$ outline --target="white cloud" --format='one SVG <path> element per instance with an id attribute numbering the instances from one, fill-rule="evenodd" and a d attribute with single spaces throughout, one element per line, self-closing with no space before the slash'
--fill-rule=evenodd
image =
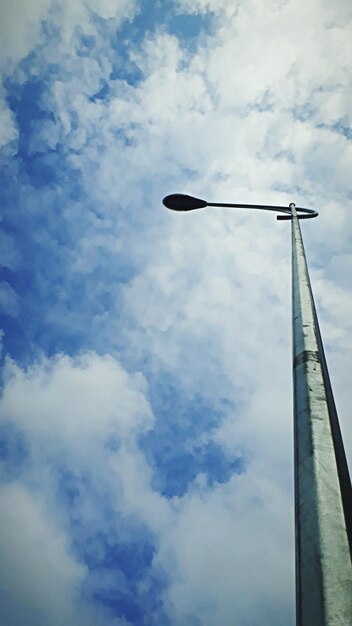
<path id="1" fill-rule="evenodd" d="M 233 17 L 238 9 L 238 2 L 229 2 L 225 0 L 176 0 L 176 5 L 181 13 L 186 13 L 193 14 L 213 12 L 215 14 L 219 14 L 228 18 Z"/>
<path id="2" fill-rule="evenodd" d="M 1 425 L 13 427 L 23 436 L 29 453 L 24 462 L 25 472 L 20 474 L 19 482 L 2 485 L 0 493 L 1 505 L 4 511 L 0 548 L 2 555 L 1 579 L 3 591 L 2 618 L 6 623 L 61 626 L 67 623 L 124 626 L 128 621 L 110 618 L 92 607 L 83 591 L 89 571 L 72 553 L 72 538 L 68 518 L 72 515 L 76 525 L 76 540 L 86 532 L 91 543 L 104 532 L 114 534 L 107 539 L 114 542 L 116 533 L 120 542 L 125 541 L 121 529 L 102 526 L 104 512 L 97 507 L 97 500 L 107 498 L 113 503 L 114 511 L 109 513 L 109 519 L 118 512 L 126 516 L 137 516 L 137 523 L 147 523 L 151 528 L 153 515 L 162 524 L 163 507 L 161 497 L 153 494 L 149 484 L 151 473 L 135 442 L 136 437 L 152 426 L 152 416 L 145 394 L 147 385 L 140 374 L 128 374 L 112 357 L 89 354 L 76 359 L 65 357 L 45 359 L 24 371 L 9 362 L 5 369 L 5 386 L 0 405 Z M 69 512 L 57 496 L 63 469 L 78 480 L 79 504 Z M 103 590 L 107 581 L 98 583 Z M 83 477 L 89 477 L 88 487 Z M 112 579 L 111 583 L 118 585 L 118 580 Z"/>
<path id="3" fill-rule="evenodd" d="M 9 626 L 18 626 L 24 624 L 28 626 L 64 626 L 68 624 L 91 626 L 127 626 L 128 622 L 123 619 L 116 618 L 111 620 L 105 615 L 97 610 L 82 593 L 82 586 L 88 570 L 84 564 L 77 562 L 71 553 L 70 539 L 60 526 L 55 516 L 56 511 L 48 506 L 48 501 L 26 488 L 17 481 L 0 486 L 0 502 L 2 510 L 2 518 L 0 540 L 1 565 L 0 572 L 0 586 L 1 620 Z"/>
<path id="4" fill-rule="evenodd" d="M 66 1 L 58 3 L 52 0 L 14 0 L 10 2 L 2 2 L 1 9 L 0 32 L 0 66 L 7 71 L 28 55 L 35 46 L 43 39 L 42 26 L 44 22 L 50 18 L 54 18 L 56 26 L 60 28 L 66 44 L 72 44 L 76 26 L 80 28 L 85 32 L 95 33 L 94 15 L 106 20 L 114 18 L 116 26 L 126 19 L 132 19 L 138 10 L 138 0 L 99 0 L 95 2 L 91 1 L 75 0 L 71 2 Z"/>
<path id="5" fill-rule="evenodd" d="M 67 466 L 76 476 L 91 472 L 98 492 L 107 488 L 113 500 L 115 510 L 125 517 L 147 525 L 155 537 L 157 551 L 153 567 L 163 568 L 169 582 L 164 598 L 169 616 L 176 623 L 197 623 L 219 625 L 228 622 L 230 615 L 239 620 L 250 619 L 253 625 L 262 623 L 256 617 L 258 605 L 271 623 L 290 623 L 292 587 L 292 521 L 291 494 L 285 481 L 274 481 L 274 471 L 267 454 L 258 455 L 244 474 L 233 477 L 229 483 L 209 489 L 200 475 L 184 498 L 165 499 L 151 488 L 152 472 L 140 450 L 135 446 L 135 437 L 147 427 L 139 413 L 149 413 L 143 394 L 145 387 L 139 376 L 128 376 L 111 358 L 89 355 L 73 361 L 67 358 L 46 360 L 24 372 L 13 366 L 8 367 L 1 409 L 3 420 L 10 421 L 25 434 L 32 453 L 22 479 L 30 485 L 31 492 L 19 483 L 2 487 L 1 499 L 6 514 L 3 551 L 14 577 L 4 575 L 9 594 L 13 593 L 11 580 L 15 580 L 21 599 L 17 614 L 11 602 L 8 609 L 22 624 L 24 612 L 33 612 L 39 624 L 48 622 L 55 626 L 73 619 L 78 608 L 90 624 L 89 606 L 80 606 L 77 593 L 88 572 L 70 555 L 68 530 L 64 522 L 64 512 L 55 500 L 55 460 L 64 459 Z M 99 531 L 99 513 L 82 492 L 79 506 L 74 515 L 84 527 L 89 525 L 91 534 Z M 124 437 L 117 450 L 110 454 L 102 453 L 102 435 L 111 433 L 113 419 L 119 422 Z M 65 444 L 57 457 L 59 441 Z M 41 497 L 34 495 L 33 488 L 41 493 Z M 130 425 L 126 434 L 126 417 Z M 253 569 L 254 557 L 258 566 Z"/>
<path id="6" fill-rule="evenodd" d="M 253 465 L 246 474 L 234 477 L 227 485 L 219 486 L 211 492 L 195 491 L 188 494 L 182 503 L 174 525 L 163 537 L 158 558 L 171 577 L 171 585 L 166 594 L 168 604 L 175 623 L 219 626 L 223 624 L 247 624 L 251 625 L 293 623 L 292 604 L 293 582 L 293 558 L 287 556 L 292 550 L 293 520 L 289 505 L 290 495 L 273 486 L 271 477 L 268 481 L 266 466 Z"/>
<path id="7" fill-rule="evenodd" d="M 128 374 L 111 356 L 99 357 L 93 354 L 88 354 L 73 360 L 63 355 L 51 360 L 45 359 L 25 372 L 13 363 L 9 363 L 6 369 L 7 384 L 4 391 L 1 404 L 2 415 L 8 418 L 27 435 L 37 437 L 47 436 L 62 439 L 67 446 L 79 447 L 83 441 L 95 439 L 101 445 L 109 434 L 114 433 L 124 440 L 151 427 L 153 423 L 151 411 L 145 396 L 146 386 L 142 374 Z"/>
<path id="8" fill-rule="evenodd" d="M 0 487 L 0 497 L 2 516 L 0 540 L 1 563 L 0 567 L 2 619 L 5 624 L 18 624 L 62 626 L 69 623 L 82 623 L 77 606 L 81 583 L 85 575 L 85 567 L 75 562 L 69 553 L 66 538 L 48 515 L 42 502 L 18 483 L 12 483 Z"/>
<path id="9" fill-rule="evenodd" d="M 104 19 L 109 19 L 118 17 L 120 21 L 127 19 L 131 19 L 135 16 L 138 5 L 138 0 L 88 0 L 87 4 L 91 10 L 100 17 Z"/>
<path id="10" fill-rule="evenodd" d="M 52 0 L 35 0 L 30 2 L 27 0 L 15 0 L 12 2 L 1 2 L 1 8 L 0 31 L 0 66 L 8 68 L 9 64 L 14 65 L 29 53 L 39 38 L 42 21 L 46 19 Z"/>

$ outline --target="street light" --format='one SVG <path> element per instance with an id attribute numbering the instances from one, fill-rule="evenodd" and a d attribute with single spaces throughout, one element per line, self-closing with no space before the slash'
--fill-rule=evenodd
<path id="1" fill-rule="evenodd" d="M 296 578 L 296 626 L 347 626 L 352 623 L 352 496 L 351 483 L 316 312 L 304 249 L 299 220 L 318 217 L 316 210 L 296 207 L 292 202 L 289 207 L 268 205 L 212 203 L 183 194 L 171 194 L 162 199 L 165 207 L 177 211 L 186 211 L 208 207 L 220 207 L 270 210 L 281 213 L 276 219 L 292 221 L 292 296 L 294 415 L 295 528 Z"/>

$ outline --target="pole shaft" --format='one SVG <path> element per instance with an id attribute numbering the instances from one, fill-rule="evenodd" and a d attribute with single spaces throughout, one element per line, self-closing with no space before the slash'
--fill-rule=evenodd
<path id="1" fill-rule="evenodd" d="M 352 574 L 349 536 L 348 501 L 351 506 L 351 490 L 347 466 L 318 325 L 298 217 L 295 205 L 290 205 L 292 216 L 292 276 L 294 417 L 296 558 L 296 602 L 297 626 L 345 626 L 352 623 Z"/>

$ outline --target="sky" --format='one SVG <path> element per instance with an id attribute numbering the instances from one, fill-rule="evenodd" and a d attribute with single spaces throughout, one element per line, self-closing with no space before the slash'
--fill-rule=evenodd
<path id="1" fill-rule="evenodd" d="M 320 218 L 301 224 L 328 363 L 348 459 L 352 460 L 351 387 L 352 86 L 349 55 L 352 38 L 352 9 L 349 0 L 122 0 L 2 0 L 0 25 L 1 301 L 0 494 L 0 622 L 9 626 L 294 626 L 294 559 L 290 264 L 290 222 L 277 222 L 273 213 L 209 208 L 182 215 L 165 210 L 160 200 L 171 192 L 189 193 L 213 201 L 289 205 L 318 209 Z"/>

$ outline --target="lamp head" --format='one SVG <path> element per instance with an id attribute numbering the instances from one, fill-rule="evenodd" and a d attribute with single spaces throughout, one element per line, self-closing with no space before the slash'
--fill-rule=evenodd
<path id="1" fill-rule="evenodd" d="M 200 208 L 203 208 L 207 206 L 207 201 L 184 194 L 172 194 L 165 197 L 162 202 L 166 208 L 176 211 L 188 211 Z"/>

